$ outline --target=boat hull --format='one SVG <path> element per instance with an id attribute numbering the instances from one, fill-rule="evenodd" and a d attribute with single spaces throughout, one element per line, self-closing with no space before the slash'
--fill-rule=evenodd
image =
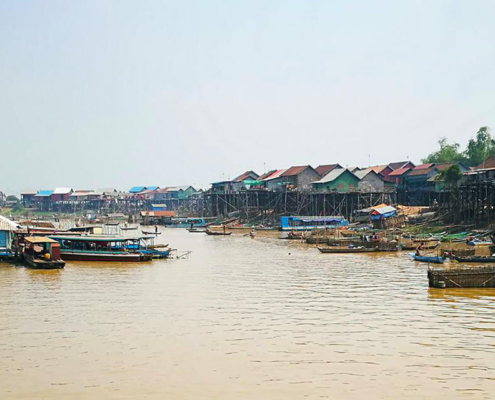
<path id="1" fill-rule="evenodd" d="M 65 267 L 65 262 L 62 260 L 40 260 L 34 259 L 28 255 L 24 255 L 23 258 L 26 267 L 33 269 L 42 269 L 46 270 L 57 269 L 61 269 Z"/>
<path id="2" fill-rule="evenodd" d="M 61 257 L 63 260 L 84 261 L 94 261 L 117 262 L 136 262 L 149 261 L 153 258 L 151 254 L 132 253 L 104 252 L 83 252 L 67 251 L 61 250 Z"/>
<path id="3" fill-rule="evenodd" d="M 413 255 L 414 262 L 415 261 L 420 262 L 424 262 L 438 264 L 443 264 L 444 260 L 442 257 L 436 256 L 421 256 Z"/>
<path id="4" fill-rule="evenodd" d="M 365 253 L 376 252 L 379 250 L 375 248 L 322 248 L 318 247 L 318 249 L 321 253 L 336 254 L 345 254 L 350 253 L 348 254 L 361 253 Z"/>

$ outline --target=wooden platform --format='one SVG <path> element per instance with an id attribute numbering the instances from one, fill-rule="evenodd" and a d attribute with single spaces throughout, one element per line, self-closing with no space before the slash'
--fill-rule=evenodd
<path id="1" fill-rule="evenodd" d="M 495 288 L 495 264 L 490 265 L 469 267 L 447 267 L 443 268 L 435 267 L 430 267 L 428 270 L 428 276 L 429 286 L 435 288 Z"/>

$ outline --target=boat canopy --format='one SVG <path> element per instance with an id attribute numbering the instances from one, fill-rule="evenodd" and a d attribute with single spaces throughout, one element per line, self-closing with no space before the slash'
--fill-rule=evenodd
<path id="1" fill-rule="evenodd" d="M 125 237 L 121 236 L 113 236 L 110 235 L 106 236 L 50 236 L 50 238 L 57 241 L 62 240 L 66 240 L 74 242 L 115 242 L 138 241 L 144 239 L 152 239 L 155 237 L 151 236 Z"/>
<path id="2" fill-rule="evenodd" d="M 58 243 L 57 241 L 49 238 L 43 237 L 25 237 L 24 241 L 33 244 L 54 243 Z"/>

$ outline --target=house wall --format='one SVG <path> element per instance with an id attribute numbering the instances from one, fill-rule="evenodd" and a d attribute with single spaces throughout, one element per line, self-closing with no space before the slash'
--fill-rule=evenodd
<path id="1" fill-rule="evenodd" d="M 295 185 L 297 189 L 311 189 L 312 185 L 312 181 L 313 182 L 317 180 L 321 178 L 320 177 L 314 170 L 310 168 L 307 168 L 299 174 L 296 178 Z"/>
<path id="2" fill-rule="evenodd" d="M 377 175 L 372 173 L 368 173 L 364 178 L 359 181 L 358 186 L 359 191 L 363 192 L 372 193 L 383 192 L 385 187 L 384 181 Z"/>
<path id="3" fill-rule="evenodd" d="M 267 190 L 282 191 L 283 191 L 284 187 L 282 186 L 284 185 L 278 184 L 284 181 L 283 180 L 282 178 L 275 178 L 277 179 L 272 179 L 268 181 L 266 181 L 266 186 Z"/>
<path id="4" fill-rule="evenodd" d="M 8 231 L 0 231 L 0 253 L 3 251 L 12 249 L 11 248 L 12 242 L 13 236 L 12 238 L 12 233 Z"/>
<path id="5" fill-rule="evenodd" d="M 350 172 L 346 171 L 333 181 L 325 183 L 316 183 L 312 186 L 314 186 L 315 190 L 322 191 L 337 191 L 343 193 L 354 191 L 358 189 L 360 180 L 354 175 Z"/>

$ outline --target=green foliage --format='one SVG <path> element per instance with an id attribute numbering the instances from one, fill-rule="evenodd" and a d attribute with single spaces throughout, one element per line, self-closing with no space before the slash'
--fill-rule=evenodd
<path id="1" fill-rule="evenodd" d="M 440 148 L 438 151 L 432 153 L 422 160 L 423 163 L 441 163 L 458 162 L 463 160 L 463 154 L 459 151 L 460 145 L 457 143 L 448 143 L 447 138 L 443 137 L 438 141 Z"/>
<path id="2" fill-rule="evenodd" d="M 20 212 L 24 210 L 24 208 L 21 202 L 18 200 L 14 206 L 13 205 L 12 211 L 16 212 Z"/>
<path id="3" fill-rule="evenodd" d="M 459 166 L 459 165 L 455 164 L 450 167 L 450 168 L 443 170 L 438 171 L 437 180 L 443 182 L 447 185 L 452 186 L 456 185 L 458 181 L 462 178 L 463 175 Z"/>
<path id="4" fill-rule="evenodd" d="M 14 195 L 11 195 L 7 196 L 7 201 L 19 201 L 19 199 Z"/>
<path id="5" fill-rule="evenodd" d="M 470 139 L 464 154 L 467 161 L 466 161 L 469 166 L 476 166 L 480 164 L 487 158 L 495 155 L 495 141 L 490 132 L 489 128 L 485 126 L 480 128 L 477 133 L 475 138 Z"/>

